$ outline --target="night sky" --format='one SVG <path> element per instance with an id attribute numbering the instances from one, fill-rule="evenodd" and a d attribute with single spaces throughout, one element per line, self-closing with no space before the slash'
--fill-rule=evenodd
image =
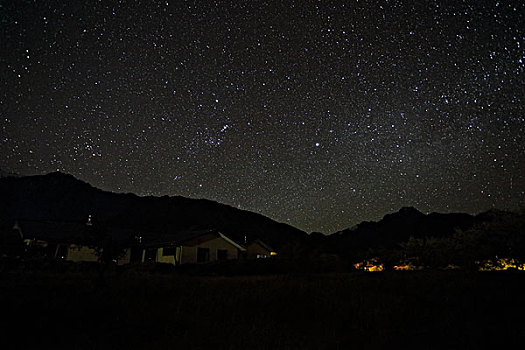
<path id="1" fill-rule="evenodd" d="M 525 6 L 523 1 L 276 1 L 41 1 L 1 0 L 0 5 L 0 87 L 0 170 L 27 176 L 61 170 L 104 190 L 150 195 L 179 195 L 195 198 L 205 198 L 263 214 L 307 231 L 335 232 L 365 220 L 375 220 L 406 205 L 424 211 L 477 213 L 492 208 L 516 210 L 525 198 L 525 116 L 524 112 Z"/>

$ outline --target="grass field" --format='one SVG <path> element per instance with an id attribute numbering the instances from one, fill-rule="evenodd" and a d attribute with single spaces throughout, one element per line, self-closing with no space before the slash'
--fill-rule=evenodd
<path id="1" fill-rule="evenodd" d="M 501 349 L 511 344 L 525 342 L 525 274 L 517 272 L 469 273 L 454 271 L 431 271 L 364 273 L 302 273 L 242 276 L 212 276 L 130 270 L 107 272 L 103 284 L 96 272 L 21 272 L 0 274 L 1 348 L 6 349 L 107 349 L 385 349 L 400 348 L 439 349 Z"/>

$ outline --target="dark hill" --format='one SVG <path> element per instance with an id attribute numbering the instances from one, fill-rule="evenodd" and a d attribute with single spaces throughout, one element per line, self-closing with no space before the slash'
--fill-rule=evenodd
<path id="1" fill-rule="evenodd" d="M 379 222 L 363 222 L 354 227 L 337 232 L 330 236 L 325 242 L 325 249 L 343 254 L 352 251 L 362 251 L 371 248 L 397 248 L 401 242 L 406 242 L 411 236 L 416 238 L 429 237 L 440 237 L 453 235 L 456 229 L 467 229 L 484 218 L 478 219 L 472 215 L 459 213 L 443 214 L 438 213 L 424 214 L 412 207 L 405 207 L 395 213 L 385 215 Z"/>
<path id="2" fill-rule="evenodd" d="M 47 175 L 23 177 L 9 177 L 0 179 L 0 219 L 3 224 L 11 224 L 18 220 L 65 222 L 86 222 L 88 215 L 92 215 L 94 222 L 112 230 L 165 235 L 197 226 L 201 228 L 216 228 L 241 243 L 246 235 L 248 239 L 259 238 L 278 249 L 291 242 L 308 238 L 304 232 L 291 226 L 276 222 L 262 215 L 237 209 L 220 203 L 202 199 L 191 199 L 183 197 L 141 197 L 131 194 L 120 194 L 102 191 L 69 175 L 58 173 L 52 173 Z"/>

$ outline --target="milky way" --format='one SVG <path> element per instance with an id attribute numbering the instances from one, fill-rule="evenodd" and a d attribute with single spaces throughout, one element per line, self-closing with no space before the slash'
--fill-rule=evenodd
<path id="1" fill-rule="evenodd" d="M 238 1 L 230 2 L 194 1 L 1 1 L 1 109 L 0 170 L 25 175 L 63 171 L 105 190 L 150 195 L 176 195 L 213 200 L 260 213 L 309 231 L 335 232 L 364 220 L 376 219 L 403 206 L 414 206 L 424 212 L 478 212 L 492 208 L 517 209 L 525 197 L 525 118 L 524 114 L 525 6 L 523 1 Z"/>

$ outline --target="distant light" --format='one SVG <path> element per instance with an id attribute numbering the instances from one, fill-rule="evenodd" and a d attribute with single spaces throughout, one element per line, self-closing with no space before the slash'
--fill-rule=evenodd
<path id="1" fill-rule="evenodd" d="M 481 262 L 482 263 L 476 262 L 480 264 L 479 269 L 481 271 L 505 271 L 510 269 L 512 270 L 525 271 L 525 265 L 520 263 L 516 260 L 512 258 L 497 258 L 496 256 L 496 260 L 492 260 L 492 259 Z"/>
<path id="2" fill-rule="evenodd" d="M 367 260 L 354 264 L 354 268 L 358 270 L 362 270 L 368 272 L 379 272 L 384 270 L 384 265 L 374 258 L 375 259 Z"/>

